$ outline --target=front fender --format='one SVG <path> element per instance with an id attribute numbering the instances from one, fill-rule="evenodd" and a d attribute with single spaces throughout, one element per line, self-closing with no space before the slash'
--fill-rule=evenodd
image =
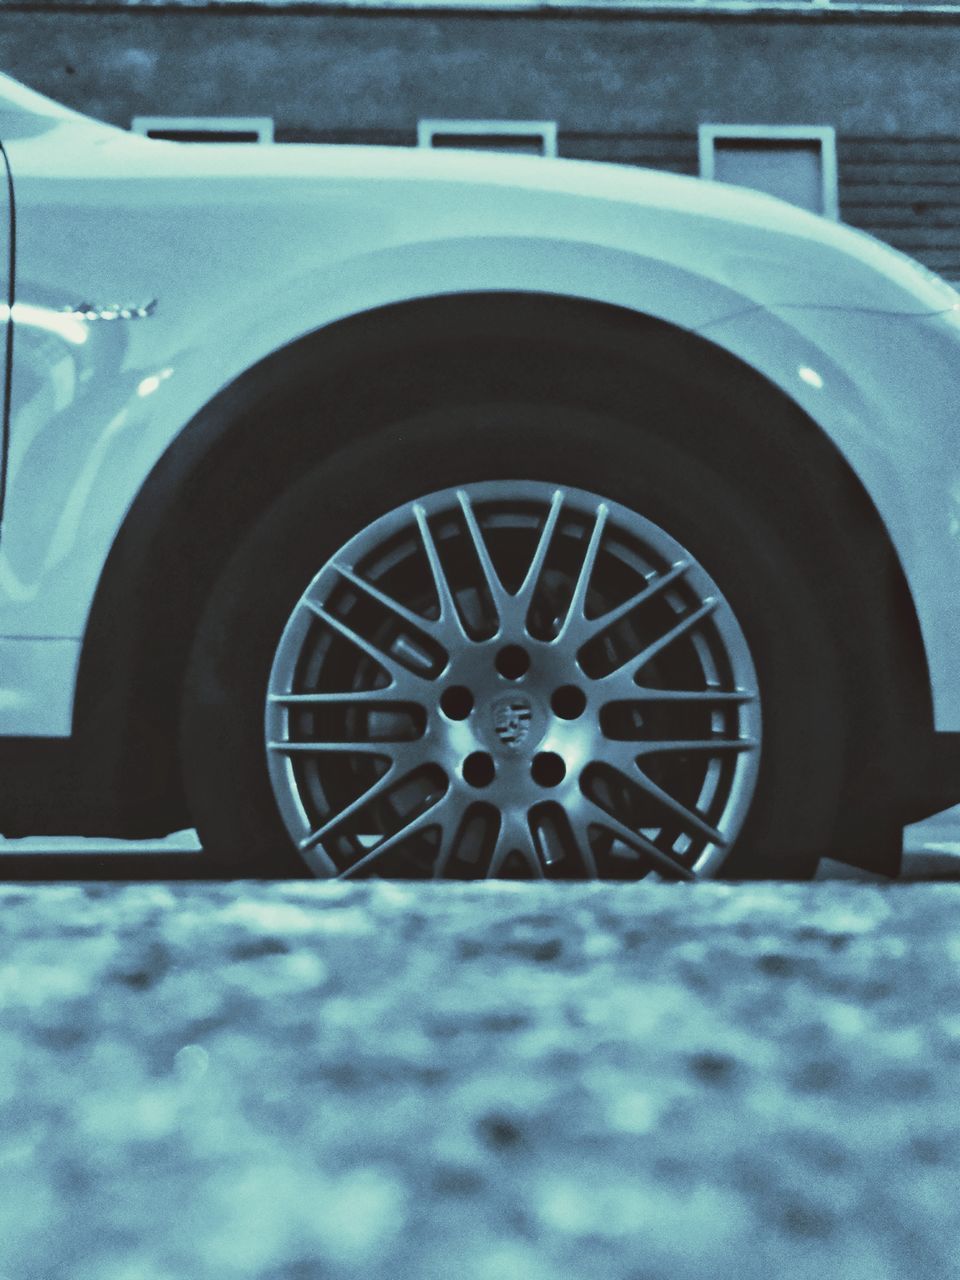
<path id="1" fill-rule="evenodd" d="M 960 667 L 955 640 L 960 633 L 960 386 L 960 310 L 924 317 L 822 308 L 786 307 L 767 312 L 753 310 L 704 327 L 704 336 L 758 370 L 805 410 L 844 456 L 863 485 L 887 529 L 914 602 L 929 668 L 937 731 L 960 731 Z"/>
<path id="2" fill-rule="evenodd" d="M 0 555 L 0 634 L 79 639 L 109 547 L 146 476 L 188 421 L 243 372 L 300 337 L 345 318 L 417 298 L 494 291 L 554 294 L 614 305 L 692 330 L 743 309 L 746 301 L 732 290 L 667 263 L 592 245 L 521 238 L 416 243 L 370 253 L 286 279 L 244 276 L 232 296 L 198 287 L 189 299 L 159 295 L 154 315 L 134 320 L 86 320 L 63 316 L 64 292 L 43 281 L 23 284 L 14 310 L 15 354 L 9 482 Z"/>

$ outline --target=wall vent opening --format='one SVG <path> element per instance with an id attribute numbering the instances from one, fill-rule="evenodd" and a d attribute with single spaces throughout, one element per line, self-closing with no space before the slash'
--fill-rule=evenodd
<path id="1" fill-rule="evenodd" d="M 131 123 L 131 131 L 154 139 L 183 142 L 217 142 L 270 143 L 274 142 L 274 126 L 272 117 L 226 117 L 136 116 Z"/>
<path id="2" fill-rule="evenodd" d="M 699 130 L 700 177 L 748 187 L 777 196 L 789 202 L 832 219 L 839 218 L 838 186 L 835 129 L 827 126 L 700 125 Z"/>
<path id="3" fill-rule="evenodd" d="M 552 157 L 557 156 L 557 124 L 549 121 L 500 120 L 421 119 L 418 123 L 418 146 L 442 149 L 460 149 L 516 153 Z"/>

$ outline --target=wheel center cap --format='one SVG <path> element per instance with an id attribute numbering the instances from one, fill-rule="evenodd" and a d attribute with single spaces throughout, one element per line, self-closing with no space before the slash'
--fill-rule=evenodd
<path id="1" fill-rule="evenodd" d="M 534 699 L 525 692 L 520 690 L 496 697 L 489 706 L 487 719 L 492 741 L 502 750 L 510 754 L 521 754 L 535 746 L 543 734 L 543 717 Z"/>

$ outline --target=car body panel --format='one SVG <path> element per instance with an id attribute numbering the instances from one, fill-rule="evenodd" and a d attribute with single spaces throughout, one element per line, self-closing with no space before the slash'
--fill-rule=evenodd
<path id="1" fill-rule="evenodd" d="M 81 640 L 43 637 L 0 638 L 0 736 L 21 737 L 63 738 L 70 736 L 72 726 L 74 689 L 81 648 Z"/>
<path id="2" fill-rule="evenodd" d="M 955 638 L 960 634 L 960 450 L 958 446 L 958 404 L 960 400 L 960 309 L 925 318 L 800 308 L 779 308 L 766 312 L 754 311 L 707 328 L 704 335 L 763 372 L 820 424 L 852 466 L 885 523 L 910 588 L 924 642 L 934 702 L 935 726 L 940 731 L 960 730 L 960 675 Z"/>
<path id="3" fill-rule="evenodd" d="M 7 432 L 9 426 L 6 400 L 8 371 L 10 333 L 10 308 L 12 301 L 12 264 L 13 212 L 11 199 L 9 173 L 5 154 L 0 145 L 0 405 L 2 409 L 0 419 L 0 512 L 2 510 L 6 473 Z"/>
<path id="4" fill-rule="evenodd" d="M 154 142 L 97 124 L 0 81 L 0 134 L 9 156 L 17 205 L 17 268 L 8 483 L 0 540 L 0 633 L 10 657 L 0 678 L 0 734 L 69 734 L 76 667 L 90 606 L 108 553 L 147 475 L 190 420 L 246 370 L 298 338 L 350 316 L 417 299 L 481 291 L 531 292 L 612 304 L 705 335 L 761 372 L 802 405 L 853 464 L 887 524 L 914 593 L 928 650 L 939 728 L 960 729 L 960 679 L 947 651 L 955 626 L 956 572 L 924 567 L 952 563 L 957 544 L 944 515 L 951 503 L 956 430 L 948 409 L 960 390 L 960 372 L 949 365 L 956 320 L 930 320 L 958 302 L 951 288 L 876 241 L 761 195 L 669 175 L 578 162 L 351 147 L 252 147 Z M 823 378 L 819 389 L 797 374 L 803 367 Z"/>

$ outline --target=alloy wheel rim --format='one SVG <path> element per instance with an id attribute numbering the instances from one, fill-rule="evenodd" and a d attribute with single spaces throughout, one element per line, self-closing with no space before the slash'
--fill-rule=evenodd
<path id="1" fill-rule="evenodd" d="M 431 493 L 373 520 L 324 564 L 298 601 L 280 638 L 269 678 L 265 725 L 269 777 L 284 825 L 307 865 L 318 877 L 380 875 L 421 878 L 695 878 L 716 874 L 743 826 L 756 782 L 761 746 L 761 714 L 756 675 L 746 638 L 729 604 L 702 565 L 669 534 L 634 510 L 578 488 L 528 481 L 491 481 Z"/>

